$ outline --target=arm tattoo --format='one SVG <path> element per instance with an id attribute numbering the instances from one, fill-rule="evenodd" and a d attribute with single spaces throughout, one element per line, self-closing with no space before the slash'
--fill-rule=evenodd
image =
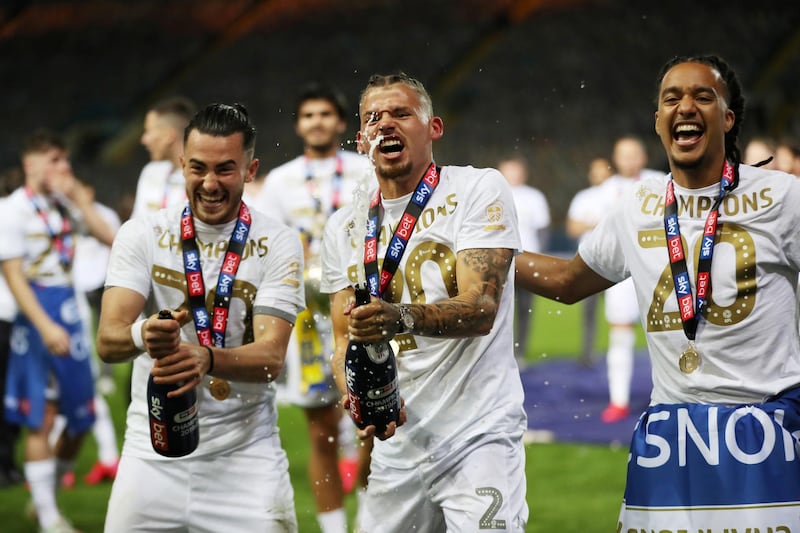
<path id="1" fill-rule="evenodd" d="M 414 313 L 418 326 L 414 327 L 418 334 L 453 338 L 474 336 L 488 333 L 492 328 L 512 260 L 513 251 L 508 249 L 471 249 L 460 252 L 458 263 L 468 270 L 457 277 L 469 281 L 469 288 L 459 288 L 459 295 L 447 301 L 427 305 L 422 309 L 423 313 Z"/>

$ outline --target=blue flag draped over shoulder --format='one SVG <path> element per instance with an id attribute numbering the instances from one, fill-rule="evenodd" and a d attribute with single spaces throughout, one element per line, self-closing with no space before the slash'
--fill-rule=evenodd
<path id="1" fill-rule="evenodd" d="M 798 457 L 798 437 L 800 433 L 800 389 L 795 388 L 763 404 L 734 406 L 691 404 L 653 405 L 641 416 L 634 433 L 630 451 L 626 490 L 617 531 L 623 533 L 658 531 L 662 533 L 724 533 L 743 532 L 800 533 L 800 461 Z"/>

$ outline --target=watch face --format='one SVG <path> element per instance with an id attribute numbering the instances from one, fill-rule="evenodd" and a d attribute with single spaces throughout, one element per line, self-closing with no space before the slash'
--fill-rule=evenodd
<path id="1" fill-rule="evenodd" d="M 413 329 L 414 323 L 414 319 L 410 312 L 407 308 L 403 307 L 401 309 L 401 319 L 406 330 L 410 330 Z"/>

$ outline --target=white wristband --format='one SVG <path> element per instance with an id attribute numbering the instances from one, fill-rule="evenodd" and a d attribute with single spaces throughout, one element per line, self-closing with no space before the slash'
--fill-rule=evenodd
<path id="1" fill-rule="evenodd" d="M 146 349 L 143 338 L 143 326 L 147 319 L 145 318 L 137 321 L 131 326 L 131 335 L 133 342 L 134 346 L 141 352 L 146 352 Z"/>

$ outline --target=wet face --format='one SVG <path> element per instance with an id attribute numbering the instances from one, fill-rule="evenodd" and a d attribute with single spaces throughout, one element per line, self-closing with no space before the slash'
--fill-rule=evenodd
<path id="1" fill-rule="evenodd" d="M 312 99 L 304 102 L 299 108 L 295 129 L 298 136 L 303 140 L 305 147 L 317 152 L 328 152 L 337 148 L 340 136 L 344 133 L 346 126 L 345 122 L 339 115 L 335 106 L 330 101 L 323 99 Z"/>
<path id="2" fill-rule="evenodd" d="M 193 214 L 199 219 L 209 224 L 222 224 L 233 220 L 237 217 L 245 183 L 253 180 L 258 169 L 258 159 L 252 159 L 252 154 L 245 151 L 243 147 L 243 137 L 240 132 L 229 136 L 213 136 L 193 130 L 189 134 L 181 161 L 186 182 L 186 191 Z"/>
<path id="3" fill-rule="evenodd" d="M 150 155 L 151 161 L 161 161 L 171 159 L 170 150 L 173 145 L 181 134 L 170 122 L 167 118 L 153 111 L 149 111 L 146 115 L 144 123 L 144 130 L 141 139 L 141 144 L 146 148 Z"/>
<path id="4" fill-rule="evenodd" d="M 440 117 L 429 117 L 424 114 L 419 96 L 412 88 L 400 83 L 372 88 L 363 96 L 360 112 L 361 122 L 358 134 L 359 149 L 362 153 L 373 154 L 376 173 L 379 178 L 388 179 L 409 178 L 415 180 L 419 178 L 432 160 L 432 141 L 441 137 L 443 132 L 443 125 Z M 371 152 L 371 143 L 378 141 L 376 149 Z"/>
<path id="5" fill-rule="evenodd" d="M 734 114 L 727 106 L 725 85 L 718 72 L 710 66 L 700 63 L 689 62 L 676 65 L 667 72 L 660 85 L 658 109 L 655 115 L 655 128 L 664 147 L 674 174 L 676 169 L 689 171 L 707 168 L 716 171 L 720 170 L 725 152 L 725 135 L 734 125 Z"/>
<path id="6" fill-rule="evenodd" d="M 71 164 L 66 151 L 60 148 L 53 147 L 42 151 L 28 153 L 23 158 L 23 165 L 27 183 L 36 193 L 47 194 L 62 189 L 66 180 L 72 179 L 72 171 Z"/>

